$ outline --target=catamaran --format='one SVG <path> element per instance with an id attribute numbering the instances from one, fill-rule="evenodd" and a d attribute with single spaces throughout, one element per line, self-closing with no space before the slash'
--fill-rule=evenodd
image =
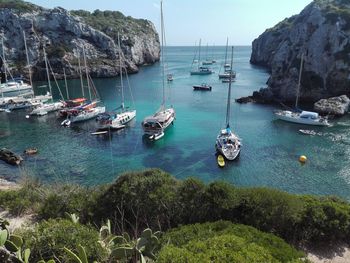
<path id="1" fill-rule="evenodd" d="M 202 65 L 201 67 L 200 56 L 201 44 L 201 40 L 200 38 L 199 45 L 199 53 L 198 58 L 197 69 L 191 70 L 190 74 L 193 75 L 208 75 L 213 73 L 213 71 L 208 67 Z M 195 59 L 192 64 L 192 66 L 193 66 Z"/>
<path id="2" fill-rule="evenodd" d="M 278 110 L 274 112 L 275 115 L 278 119 L 294 123 L 309 125 L 322 126 L 328 126 L 330 125 L 327 119 L 327 118 L 319 116 L 320 115 L 316 112 L 308 111 L 303 111 L 298 109 L 299 94 L 300 92 L 301 78 L 303 67 L 304 53 L 302 53 L 299 74 L 298 84 L 296 94 L 295 111 L 287 110 Z"/>
<path id="3" fill-rule="evenodd" d="M 172 106 L 167 108 L 166 106 L 165 93 L 165 74 L 164 51 L 164 43 L 165 39 L 164 24 L 163 16 L 162 1 L 161 2 L 161 46 L 162 78 L 162 86 L 163 96 L 162 103 L 159 110 L 154 114 L 145 118 L 142 123 L 142 127 L 145 135 L 149 135 L 149 139 L 153 140 L 157 140 L 163 137 L 165 130 L 170 126 L 168 125 L 173 124 L 176 115 L 175 110 Z"/>
<path id="4" fill-rule="evenodd" d="M 121 93 L 122 101 L 119 112 L 105 113 L 99 116 L 99 128 L 100 130 L 107 129 L 119 129 L 123 128 L 132 120 L 136 117 L 136 111 L 135 109 L 129 110 L 124 104 L 124 96 L 123 73 L 123 69 L 125 72 L 127 80 L 128 78 L 127 70 L 124 66 L 123 68 L 123 63 L 125 63 L 125 59 L 123 53 L 121 49 L 119 33 L 118 34 L 119 59 L 120 67 L 120 75 Z"/>
<path id="5" fill-rule="evenodd" d="M 221 130 L 220 131 L 217 137 L 215 146 L 218 153 L 222 154 L 227 160 L 235 160 L 238 156 L 240 152 L 241 148 L 241 141 L 239 137 L 231 130 L 230 125 L 230 116 L 231 92 L 231 82 L 229 82 L 228 96 L 227 100 L 226 123 L 226 128 Z M 231 63 L 231 68 L 232 66 L 233 52 L 233 48 L 232 46 Z"/>

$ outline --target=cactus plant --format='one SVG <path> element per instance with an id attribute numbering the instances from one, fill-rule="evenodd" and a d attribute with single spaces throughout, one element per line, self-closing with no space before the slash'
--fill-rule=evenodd
<path id="1" fill-rule="evenodd" d="M 71 220 L 73 223 L 78 223 L 79 221 L 79 216 L 78 216 L 74 213 L 70 214 L 66 212 L 65 215 L 66 213 L 67 218 Z"/>
<path id="2" fill-rule="evenodd" d="M 120 241 L 115 243 L 115 245 L 111 252 L 111 257 L 118 260 L 129 260 L 130 258 L 134 258 L 142 263 L 146 262 L 146 258 L 152 260 L 156 259 L 154 252 L 158 248 L 159 244 L 158 238 L 160 234 L 160 231 L 153 233 L 151 229 L 147 228 L 142 232 L 140 237 L 135 240 L 131 241 L 126 235 L 121 236 L 117 236 L 117 238 L 113 241 Z"/>
<path id="3" fill-rule="evenodd" d="M 78 255 L 71 250 L 65 247 L 64 248 L 64 249 L 71 259 L 76 263 L 89 263 L 88 261 L 86 252 L 84 247 L 80 245 L 77 246 L 78 254 Z M 99 263 L 95 261 L 94 263 Z"/>

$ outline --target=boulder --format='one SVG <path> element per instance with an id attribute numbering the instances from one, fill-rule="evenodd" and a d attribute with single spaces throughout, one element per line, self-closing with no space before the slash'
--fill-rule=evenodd
<path id="1" fill-rule="evenodd" d="M 8 163 L 9 164 L 14 165 L 18 165 L 23 161 L 22 157 L 9 150 L 5 148 L 1 148 L 3 149 L 0 149 L 0 160 L 2 160 Z"/>
<path id="2" fill-rule="evenodd" d="M 314 104 L 314 110 L 322 114 L 328 114 L 340 116 L 346 114 L 349 110 L 350 103 L 350 99 L 345 95 L 342 95 L 338 97 L 333 97 L 326 99 L 322 99 L 318 101 Z"/>

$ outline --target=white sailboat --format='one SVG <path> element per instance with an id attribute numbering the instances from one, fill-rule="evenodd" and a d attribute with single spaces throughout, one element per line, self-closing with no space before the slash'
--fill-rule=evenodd
<path id="1" fill-rule="evenodd" d="M 191 70 L 190 74 L 193 75 L 208 75 L 213 73 L 213 71 L 208 67 L 201 65 L 200 55 L 201 45 L 201 40 L 200 38 L 199 45 L 199 49 L 198 62 L 197 69 Z M 193 64 L 192 65 L 193 67 Z"/>
<path id="2" fill-rule="evenodd" d="M 161 40 L 162 48 L 161 46 L 162 76 L 162 86 L 163 96 L 162 103 L 159 110 L 154 114 L 145 118 L 142 123 L 142 127 L 145 135 L 149 135 L 149 139 L 153 140 L 157 140 L 164 136 L 164 133 L 171 123 L 172 125 L 176 115 L 175 110 L 172 106 L 167 108 L 166 106 L 165 93 L 165 74 L 164 51 L 164 43 L 165 37 L 163 16 L 162 1 L 161 2 Z"/>
<path id="3" fill-rule="evenodd" d="M 0 84 L 0 90 L 1 96 L 2 98 L 9 97 L 14 97 L 22 95 L 33 95 L 33 91 L 32 86 L 26 83 L 20 78 L 14 78 L 11 74 L 9 70 L 9 73 L 11 78 L 12 79 L 8 80 L 7 73 L 8 69 L 5 57 L 4 44 L 3 38 L 2 40 L 2 58 L 1 56 L 5 78 L 5 82 Z"/>
<path id="4" fill-rule="evenodd" d="M 218 77 L 219 75 L 219 79 L 223 78 L 228 80 L 231 81 L 236 77 L 236 72 L 232 70 L 232 62 L 231 64 L 227 63 L 227 56 L 228 42 L 228 38 L 227 38 L 225 54 L 225 59 L 223 67 L 224 67 L 224 72 L 222 73 L 219 72 Z M 229 81 L 224 81 L 227 82 Z"/>
<path id="5" fill-rule="evenodd" d="M 57 111 L 65 107 L 65 103 L 61 101 L 55 102 L 53 101 L 52 96 L 50 102 L 44 102 L 38 105 L 35 105 L 30 113 L 30 115 L 36 115 L 40 116 L 45 115 L 51 112 Z M 48 81 L 49 91 L 51 95 L 52 93 L 52 88 L 51 84 L 49 71 L 47 57 L 45 47 L 43 49 L 44 55 L 44 59 L 46 68 L 46 72 Z M 26 53 L 28 54 L 27 50 L 26 41 L 26 39 L 25 41 Z M 27 59 L 28 65 L 29 67 L 29 59 L 27 54 Z M 63 99 L 59 86 L 57 85 L 58 88 Z M 24 38 L 25 40 L 25 35 L 24 34 Z"/>
<path id="6" fill-rule="evenodd" d="M 233 160 L 237 158 L 240 152 L 241 148 L 241 141 L 239 137 L 231 130 L 230 125 L 230 114 L 231 94 L 231 82 L 229 82 L 228 96 L 227 100 L 226 123 L 226 128 L 221 130 L 218 135 L 217 137 L 215 146 L 217 151 L 218 152 L 224 156 L 227 160 Z M 232 66 L 233 50 L 233 46 L 232 48 L 231 63 L 231 68 Z"/>
<path id="7" fill-rule="evenodd" d="M 90 102 L 80 107 L 78 107 L 67 112 L 67 119 L 62 122 L 61 125 L 64 126 L 68 126 L 72 123 L 80 122 L 88 120 L 95 118 L 100 114 L 105 113 L 105 106 L 99 106 L 97 105 L 101 102 L 99 101 L 97 91 L 90 76 L 89 75 L 87 67 L 85 52 L 84 47 L 83 49 L 85 71 L 87 82 L 89 94 Z M 92 98 L 91 93 L 91 89 L 93 89 L 96 98 L 93 101 Z"/>
<path id="8" fill-rule="evenodd" d="M 8 81 L 5 83 L 5 87 L 7 84 L 7 88 L 1 90 L 4 91 L 12 85 L 11 83 L 14 82 L 17 87 L 17 91 L 11 90 L 10 92 L 14 94 L 18 94 L 18 90 L 20 95 L 9 97 L 5 96 L 3 91 L 0 100 L 0 107 L 5 110 L 9 112 L 12 110 L 23 109 L 32 107 L 36 107 L 42 105 L 42 103 L 46 102 L 52 99 L 52 97 L 50 93 L 43 95 L 34 96 L 34 89 L 33 91 L 31 72 L 28 55 L 26 41 L 24 43 L 26 52 L 28 68 L 29 72 L 30 85 L 24 83 L 19 79 L 14 79 L 14 81 Z M 26 90 L 28 86 L 30 91 L 22 93 L 25 88 Z M 5 69 L 6 67 L 6 61 L 3 61 Z M 5 78 L 7 81 L 7 74 L 5 74 Z M 24 39 L 25 41 L 25 35 L 23 31 Z M 9 72 L 9 73 L 13 80 L 11 73 Z M 11 93 L 7 93 L 8 96 Z M 4 58 L 4 52 L 3 55 Z"/>
<path id="9" fill-rule="evenodd" d="M 104 113 L 103 115 L 99 116 L 99 128 L 100 130 L 105 129 L 119 129 L 123 128 L 132 120 L 136 117 L 136 110 L 129 110 L 124 104 L 124 93 L 123 74 L 123 70 L 125 70 L 126 78 L 128 78 L 127 69 L 123 66 L 124 56 L 121 49 L 119 33 L 118 34 L 119 59 L 120 67 L 120 78 L 122 103 L 120 107 L 120 111 L 119 112 L 111 113 Z"/>
<path id="10" fill-rule="evenodd" d="M 304 54 L 302 53 L 301 57 L 301 61 L 299 75 L 297 90 L 296 97 L 295 108 L 297 109 L 296 111 L 286 110 L 278 110 L 274 112 L 275 115 L 278 119 L 294 123 L 309 125 L 322 126 L 328 126 L 330 125 L 327 119 L 327 118 L 322 117 L 316 112 L 308 111 L 304 111 L 298 110 L 299 93 L 300 91 L 301 77 L 303 66 Z"/>

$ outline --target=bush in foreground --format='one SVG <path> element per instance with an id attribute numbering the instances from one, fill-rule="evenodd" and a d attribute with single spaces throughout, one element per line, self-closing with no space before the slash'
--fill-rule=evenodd
<path id="1" fill-rule="evenodd" d="M 343 241 L 348 242 L 350 235 L 350 204 L 337 198 L 296 195 L 268 188 L 238 188 L 230 184 L 222 182 L 215 182 L 205 185 L 200 180 L 191 178 L 181 181 L 158 169 L 152 169 L 141 172 L 128 173 L 121 176 L 112 184 L 96 200 L 93 219 L 96 224 L 109 219 L 113 222 L 114 230 L 119 231 L 131 230 L 136 237 L 138 231 L 147 227 L 163 231 L 181 225 L 221 220 L 228 220 L 232 222 L 250 225 L 264 231 L 276 234 L 291 243 L 300 245 L 310 243 L 314 244 L 322 242 L 327 243 Z"/>
<path id="2" fill-rule="evenodd" d="M 224 221 L 219 221 L 214 223 L 209 223 L 189 225 L 170 230 L 162 237 L 162 243 L 165 244 L 159 253 L 157 262 L 177 263 L 184 262 L 239 262 L 243 263 L 266 262 L 306 262 L 301 259 L 305 254 L 296 250 L 287 244 L 281 239 L 273 235 L 261 232 L 251 227 L 240 225 L 236 225 L 230 222 Z"/>
<path id="3" fill-rule="evenodd" d="M 54 220 L 52 219 L 47 221 L 43 221 L 39 223 L 32 229 L 25 230 L 20 233 L 24 238 L 26 247 L 31 247 L 31 262 L 36 262 L 42 259 L 44 260 L 48 260 L 52 258 L 60 260 L 60 262 L 70 262 L 70 256 L 62 249 L 65 247 L 75 252 L 78 245 L 82 246 L 85 248 L 89 262 L 97 261 L 101 261 L 105 259 L 107 255 L 107 253 L 98 242 L 99 238 L 99 233 L 93 228 L 66 220 Z"/>

